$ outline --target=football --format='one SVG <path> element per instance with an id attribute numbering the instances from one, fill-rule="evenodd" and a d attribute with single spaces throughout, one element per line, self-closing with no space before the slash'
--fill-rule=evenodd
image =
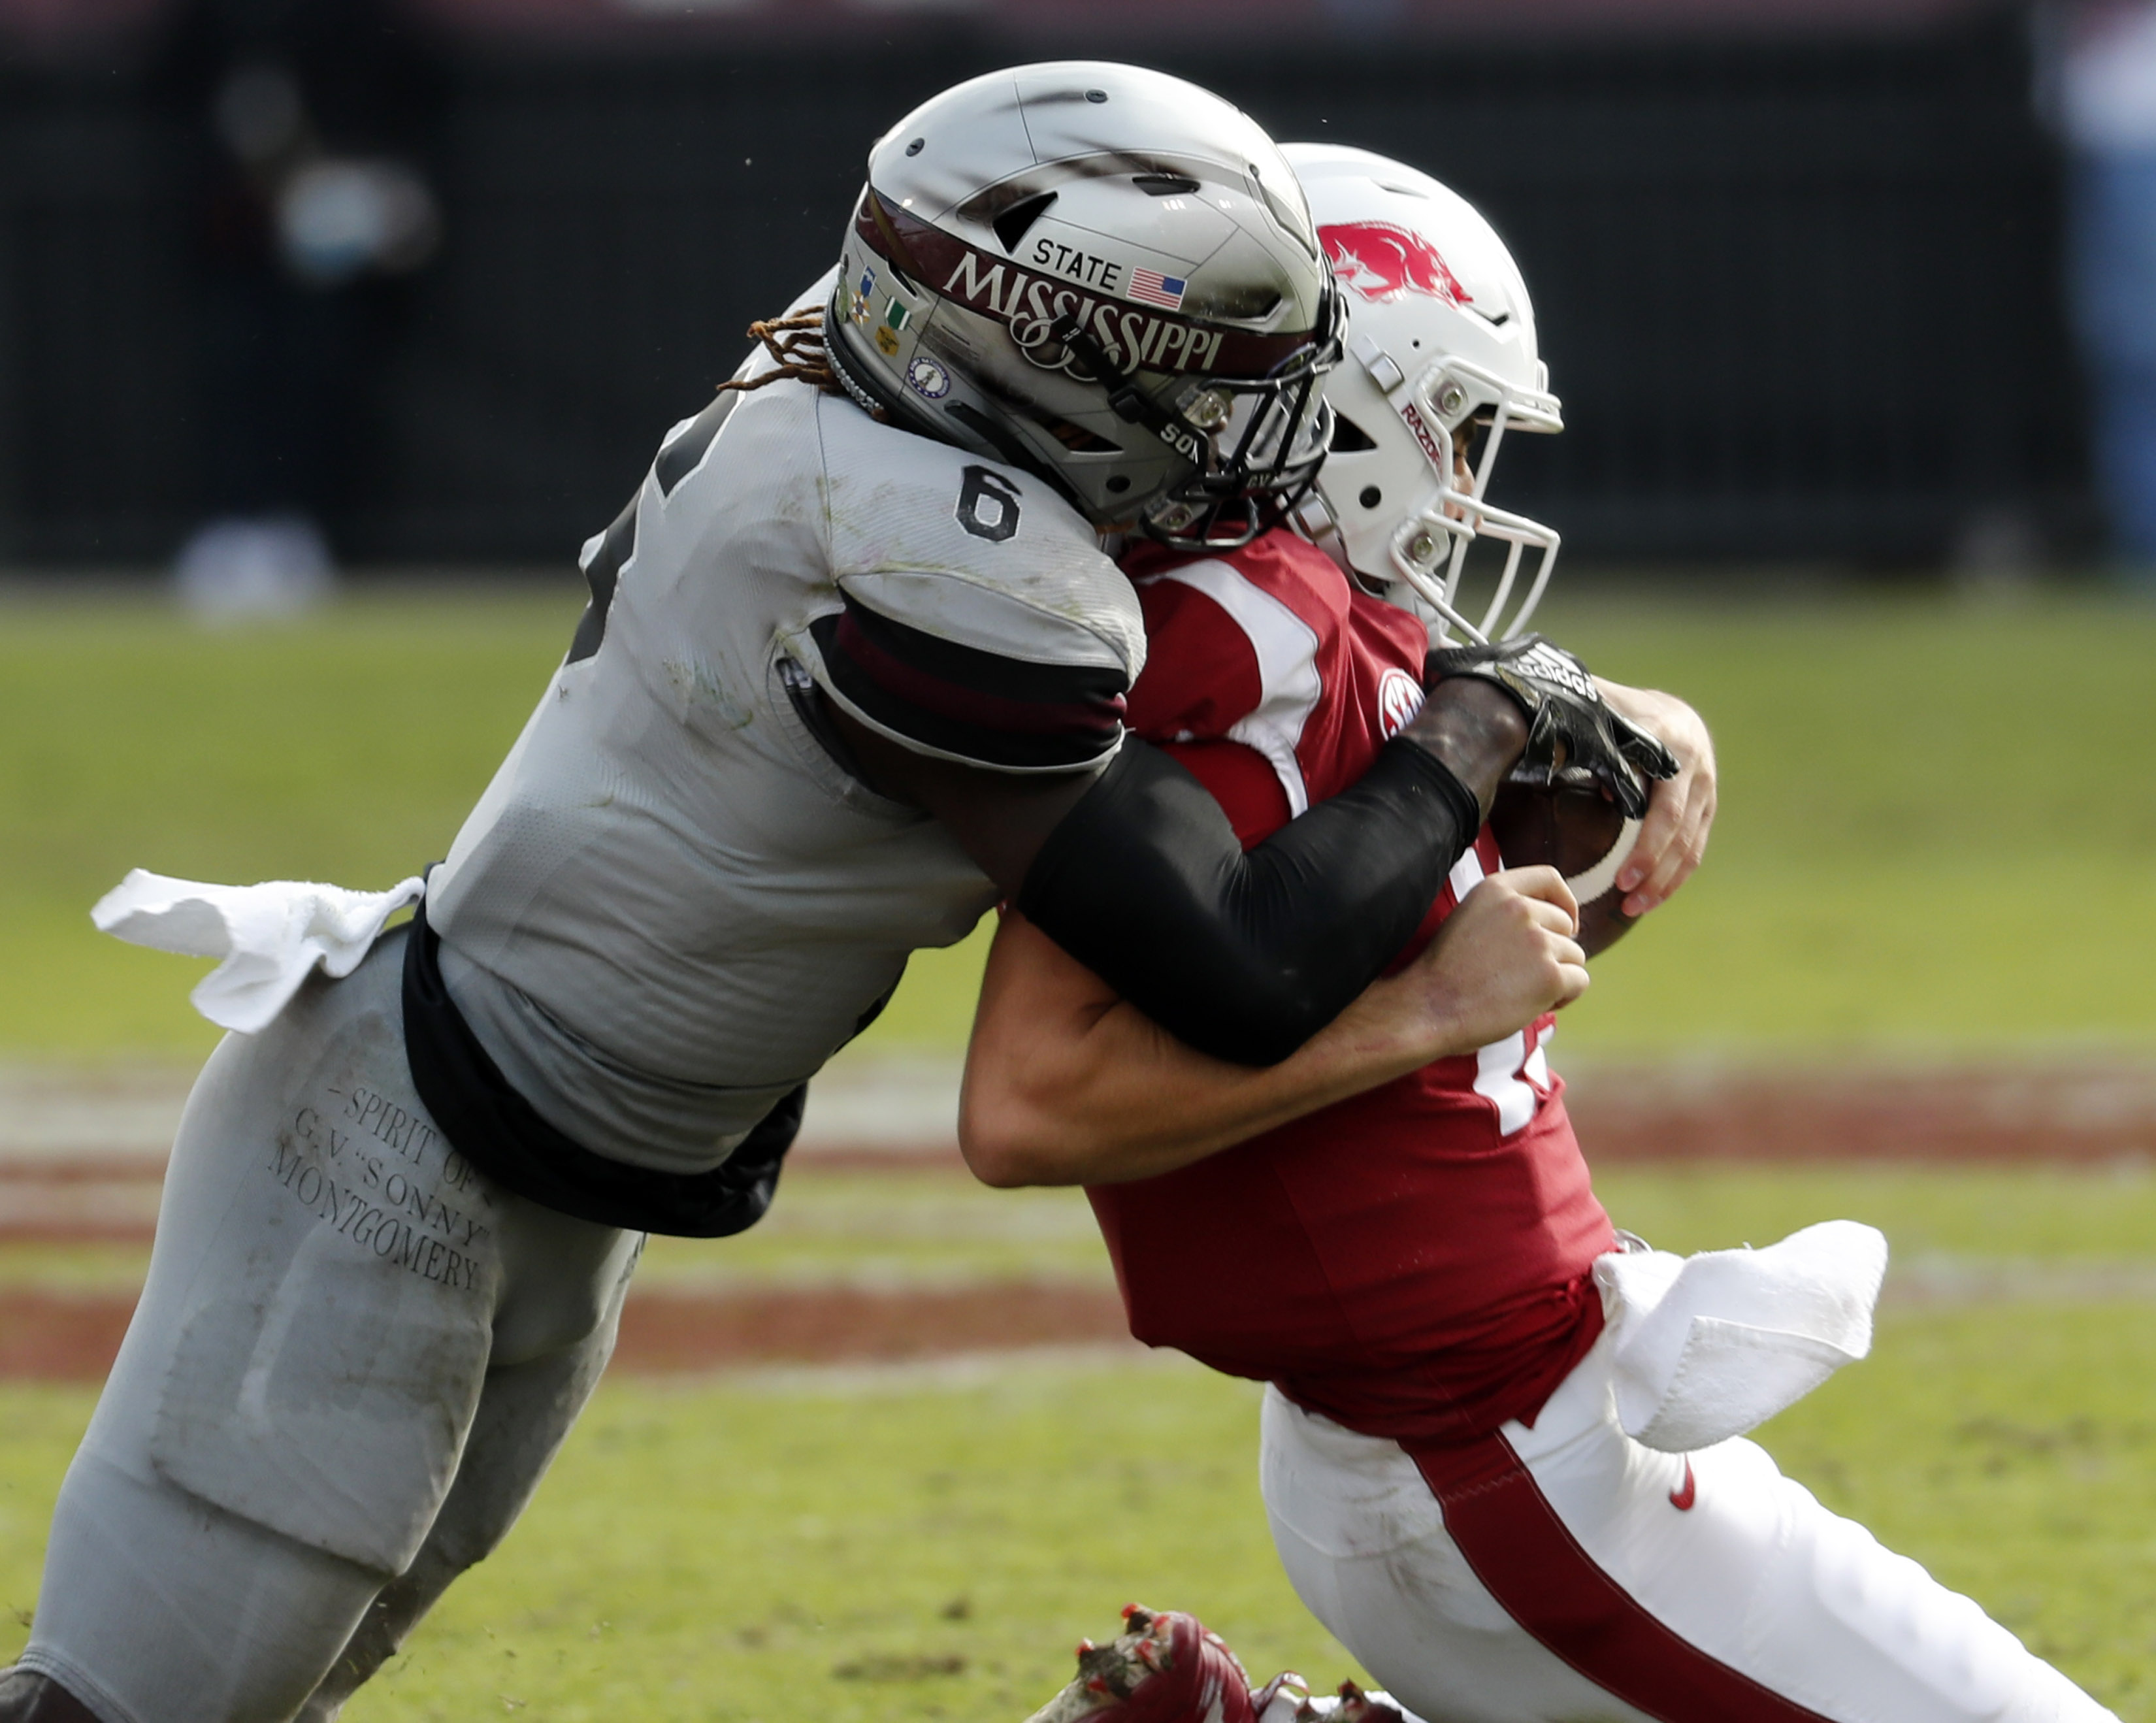
<path id="1" fill-rule="evenodd" d="M 1612 944 L 1633 926 L 1634 918 L 1621 913 L 1622 893 L 1615 889 L 1615 875 L 1636 841 L 1640 821 L 1627 817 L 1599 786 L 1544 783 L 1538 780 L 1508 779 L 1498 790 L 1489 820 L 1504 866 L 1509 867 L 1544 864 L 1555 866 L 1574 892 L 1580 908 L 1579 943 L 1590 959 Z"/>

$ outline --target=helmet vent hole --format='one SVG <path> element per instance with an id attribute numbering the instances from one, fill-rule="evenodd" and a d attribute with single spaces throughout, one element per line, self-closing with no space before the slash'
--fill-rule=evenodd
<path id="1" fill-rule="evenodd" d="M 1334 433 L 1330 447 L 1332 453 L 1342 454 L 1367 451 L 1376 448 L 1376 443 L 1357 423 L 1336 410 Z"/>
<path id="2" fill-rule="evenodd" d="M 1086 99 L 1089 103 L 1098 104 L 1106 103 L 1109 99 L 1106 91 L 1097 89 L 1091 89 L 1086 91 Z"/>
<path id="3" fill-rule="evenodd" d="M 1192 194 L 1200 190 L 1199 182 L 1186 176 L 1166 172 L 1150 172 L 1134 176 L 1132 183 L 1148 196 L 1161 197 Z"/>
<path id="4" fill-rule="evenodd" d="M 1121 453 L 1118 445 L 1070 421 L 1059 419 L 1045 419 L 1041 421 L 1048 431 L 1067 450 L 1075 454 L 1093 455 Z"/>
<path id="5" fill-rule="evenodd" d="M 1129 490 L 1132 481 L 1128 476 L 1118 473 L 1110 476 L 1105 482 L 1105 487 L 1110 493 L 1121 494 Z"/>
<path id="6" fill-rule="evenodd" d="M 1014 255 L 1019 243 L 1037 219 L 1058 199 L 1059 193 L 1051 189 L 1022 199 L 996 217 L 991 224 L 1006 252 Z"/>
<path id="7" fill-rule="evenodd" d="M 1381 488 L 1375 486 L 1364 486 L 1358 498 L 1360 506 L 1365 509 L 1376 509 L 1383 501 Z"/>
<path id="8" fill-rule="evenodd" d="M 914 157 L 919 155 L 925 147 L 925 138 L 916 137 L 906 147 L 905 154 L 909 157 Z"/>

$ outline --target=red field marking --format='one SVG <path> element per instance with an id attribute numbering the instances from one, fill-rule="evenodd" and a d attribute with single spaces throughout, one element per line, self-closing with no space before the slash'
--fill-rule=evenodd
<path id="1" fill-rule="evenodd" d="M 110 1369 L 136 1304 L 135 1294 L 70 1296 L 33 1292 L 0 1292 L 0 1379 L 101 1383 Z"/>
<path id="2" fill-rule="evenodd" d="M 125 1157 L 83 1157 L 62 1160 L 0 1159 L 0 1247 L 9 1244 L 147 1243 L 152 1236 L 162 1177 L 162 1163 Z M 910 1148 L 815 1149 L 796 1157 L 795 1176 L 821 1172 L 880 1172 L 900 1175 L 964 1171 L 955 1144 Z"/>
<path id="3" fill-rule="evenodd" d="M 66 1155 L 14 1156 L 0 1155 L 0 1189 L 14 1183 L 64 1185 L 103 1183 L 125 1184 L 162 1180 L 165 1164 L 162 1159 L 135 1155 L 70 1154 Z"/>
<path id="4" fill-rule="evenodd" d="M 163 1174 L 160 1163 L 85 1159 L 0 1162 L 0 1243 L 146 1242 L 152 1236 Z"/>
<path id="5" fill-rule="evenodd" d="M 706 1370 L 718 1365 L 748 1363 L 902 1361 L 962 1352 L 1130 1340 L 1120 1299 L 1111 1288 L 1007 1283 L 959 1289 L 875 1292 L 838 1288 L 718 1296 L 659 1293 L 632 1296 L 624 1310 L 616 1365 L 641 1373 Z"/>
<path id="6" fill-rule="evenodd" d="M 2016 1162 L 2100 1164 L 2156 1156 L 2156 1066 L 2009 1067 L 1712 1071 L 1592 1069 L 1572 1085 L 1567 1102 L 1589 1160 L 1598 1165 L 1676 1160 Z"/>
<path id="7" fill-rule="evenodd" d="M 898 1362 L 968 1352 L 1129 1340 L 1120 1302 L 1112 1289 L 1007 1283 L 955 1290 L 868 1292 L 837 1288 L 748 1294 L 634 1294 L 625 1306 L 613 1368 L 639 1374 L 693 1372 L 744 1365 Z M 134 1294 L 80 1295 L 0 1291 L 0 1379 L 89 1382 L 102 1381 L 119 1347 L 135 1303 Z"/>
<path id="8" fill-rule="evenodd" d="M 2156 1065 L 2130 1066 L 1732 1070 L 1590 1067 L 1572 1083 L 1567 1100 L 1590 1160 L 1597 1165 L 1707 1161 L 1748 1163 L 1843 1161 L 2106 1164 L 2156 1157 Z M 161 1164 L 139 1156 L 0 1157 L 0 1242 L 143 1242 L 151 1236 Z M 807 1144 L 795 1155 L 795 1178 L 825 1172 L 946 1173 L 963 1167 L 954 1144 L 864 1145 Z"/>

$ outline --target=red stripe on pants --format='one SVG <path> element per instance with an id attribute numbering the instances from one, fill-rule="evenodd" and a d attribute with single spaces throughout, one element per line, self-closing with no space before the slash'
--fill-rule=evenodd
<path id="1" fill-rule="evenodd" d="M 1502 1434 L 1461 1446 L 1406 1448 L 1440 1503 L 1447 1530 L 1478 1577 L 1517 1623 L 1547 1648 L 1592 1682 L 1662 1723 L 1828 1723 L 1822 1715 L 1775 1693 L 1692 1645 L 1653 1617 L 1600 1568 L 1574 1539 Z"/>

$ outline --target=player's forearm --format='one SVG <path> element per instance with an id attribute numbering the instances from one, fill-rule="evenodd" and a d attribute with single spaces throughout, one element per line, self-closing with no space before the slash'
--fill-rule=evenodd
<path id="1" fill-rule="evenodd" d="M 1717 768 L 1711 735 L 1700 715 L 1684 701 L 1660 691 L 1636 689 L 1596 678 L 1606 701 L 1620 713 L 1655 734 L 1667 746 L 1680 768 L 1674 777 L 1650 785 L 1648 811 L 1632 854 L 1620 870 L 1617 884 L 1627 894 L 1621 908 L 1627 917 L 1640 917 L 1667 900 L 1691 876 L 1703 856 L 1717 807 Z"/>
<path id="2" fill-rule="evenodd" d="M 1476 828 L 1527 731 L 1507 696 L 1467 681 L 1441 687 L 1363 780 L 1288 825 L 1246 855 L 1218 805 L 1190 774 L 1134 739 L 1102 774 L 993 774 L 911 753 L 832 706 L 822 712 L 872 787 L 934 812 L 987 874 L 1093 969 L 1182 1038 L 1219 1057 L 1255 1067 L 1283 1059 L 1328 1022 L 1398 954 Z"/>
<path id="3" fill-rule="evenodd" d="M 1461 681 L 1435 686 L 1402 733 L 1403 738 L 1438 757 L 1476 798 L 1483 820 L 1487 818 L 1499 784 L 1520 756 L 1527 728 L 1517 706 L 1487 684 Z"/>
<path id="4" fill-rule="evenodd" d="M 1189 1048 L 1113 993 L 1015 913 L 999 931 L 983 984 L 962 1097 L 959 1137 L 970 1166 L 988 1184 L 1000 1186 L 1114 1183 L 1166 1173 L 1412 1071 L 1448 1049 L 1442 1032 L 1402 1010 L 1401 982 L 1379 982 L 1285 1062 L 1261 1068 L 1226 1062 Z"/>
<path id="5" fill-rule="evenodd" d="M 1361 779 L 1245 851 L 1216 802 L 1194 776 L 1165 753 L 1133 743 L 1044 843 L 1014 901 L 1063 948 L 1179 1038 L 1219 1059 L 1257 1067 L 1285 1060 L 1337 1016 L 1402 949 L 1481 820 L 1477 795 L 1416 743 L 1394 741 Z"/>
<path id="6" fill-rule="evenodd" d="M 1427 948 L 1396 975 L 1373 983 L 1330 1024 L 1279 1064 L 1255 1068 L 1219 1060 L 1175 1040 L 1017 912 L 1006 915 L 990 953 L 969 1049 L 959 1121 L 962 1148 L 975 1173 L 990 1185 L 1116 1183 L 1172 1170 L 1443 1058 L 1491 1044 L 1578 996 L 1588 984 L 1572 898 L 1555 871 L 1544 867 L 1492 875 L 1471 891 Z"/>

